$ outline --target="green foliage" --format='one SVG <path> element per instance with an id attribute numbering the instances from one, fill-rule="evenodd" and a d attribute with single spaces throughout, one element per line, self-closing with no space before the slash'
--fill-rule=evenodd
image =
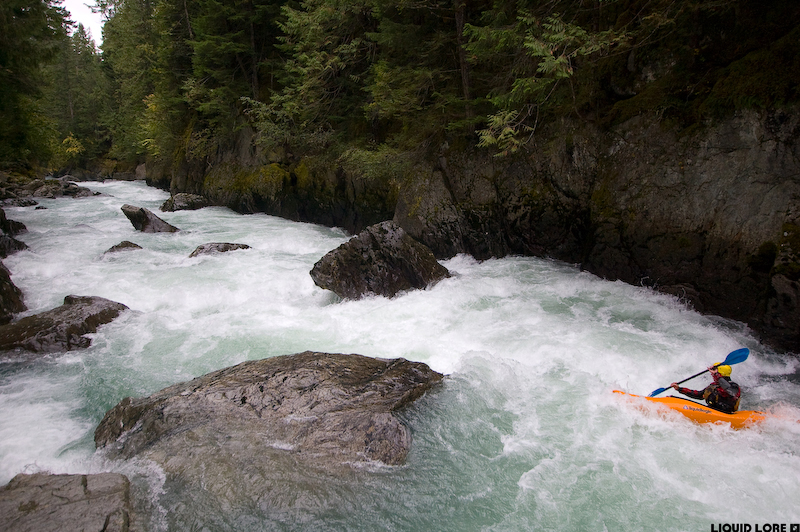
<path id="1" fill-rule="evenodd" d="M 38 99 L 41 95 L 40 87 L 43 80 L 40 67 L 53 58 L 57 51 L 59 43 L 65 36 L 65 12 L 52 0 L 4 0 L 0 5 L 0 166 L 9 167 L 39 163 L 47 157 L 49 140 L 45 133 L 48 129 Z"/>
<path id="2" fill-rule="evenodd" d="M 478 146 L 498 149 L 496 156 L 504 156 L 516 152 L 524 143 L 522 136 L 526 133 L 533 133 L 533 128 L 524 124 L 519 118 L 519 111 L 508 110 L 510 111 L 501 111 L 488 117 L 488 121 L 487 128 L 477 131 L 480 139 Z"/>
<path id="3" fill-rule="evenodd" d="M 71 164 L 85 164 L 106 154 L 128 167 L 148 157 L 173 168 L 194 162 L 194 169 L 216 164 L 224 153 L 242 149 L 249 125 L 256 133 L 257 151 L 271 160 L 295 165 L 297 157 L 317 156 L 371 182 L 391 185 L 395 177 L 380 165 L 399 165 L 407 155 L 435 149 L 445 139 L 507 155 L 524 148 L 542 125 L 566 114 L 604 126 L 649 111 L 686 127 L 744 108 L 773 106 L 798 101 L 800 4 L 775 0 L 717 0 L 708 3 L 695 0 L 550 0 L 543 2 L 492 0 L 100 0 L 106 19 L 101 57 L 81 28 L 64 39 L 63 12 L 44 0 L 8 0 L 0 6 L 0 112 L 0 160 L 46 160 L 50 153 Z M 42 68 L 57 53 L 58 61 Z"/>
<path id="4" fill-rule="evenodd" d="M 111 102 L 108 84 L 95 43 L 88 35 L 81 24 L 72 35 L 60 43 L 56 60 L 44 68 L 43 107 L 53 121 L 56 136 L 54 152 L 55 158 L 50 165 L 58 169 L 68 165 L 79 166 L 103 156 L 109 147 L 110 132 L 104 123 L 111 112 Z M 72 153 L 67 157 L 61 143 L 68 138 L 73 139 L 83 147 L 79 154 Z"/>
<path id="5" fill-rule="evenodd" d="M 366 37 L 366 33 L 374 27 L 371 2 L 367 0 L 348 1 L 340 0 L 304 0 L 297 9 L 288 4 L 283 7 L 284 20 L 280 26 L 283 33 L 280 48 L 287 56 L 283 74 L 284 89 L 272 98 L 272 113 L 281 124 L 299 129 L 321 127 L 325 129 L 360 120 L 360 87 L 368 73 L 375 46 Z"/>
<path id="6" fill-rule="evenodd" d="M 498 148 L 497 156 L 516 152 L 534 133 L 541 115 L 555 107 L 553 100 L 560 83 L 569 81 L 575 75 L 576 69 L 607 55 L 612 50 L 624 47 L 631 38 L 630 31 L 611 29 L 590 32 L 576 23 L 565 21 L 562 14 L 556 13 L 539 18 L 527 10 L 519 10 L 514 25 L 504 25 L 498 28 L 469 26 L 466 31 L 472 40 L 469 48 L 476 62 L 491 62 L 499 55 L 511 55 L 514 59 L 508 67 L 513 77 L 508 85 L 494 88 L 489 99 L 499 111 L 488 116 L 486 128 L 479 131 L 480 146 Z"/>
<path id="7" fill-rule="evenodd" d="M 797 100 L 800 95 L 800 25 L 788 34 L 771 45 L 749 53 L 742 58 L 732 63 L 721 71 L 719 79 L 699 108 L 701 115 L 716 117 L 724 116 L 733 109 L 766 108 L 784 105 Z"/>
<path id="8" fill-rule="evenodd" d="M 155 91 L 157 74 L 158 48 L 158 36 L 154 23 L 154 3 L 149 0 L 117 0 L 106 4 L 107 21 L 104 26 L 103 61 L 109 75 L 115 110 L 109 121 L 113 139 L 109 155 L 113 158 L 134 163 L 139 161 L 145 153 L 145 132 L 147 128 L 142 127 L 147 113 L 146 98 Z"/>

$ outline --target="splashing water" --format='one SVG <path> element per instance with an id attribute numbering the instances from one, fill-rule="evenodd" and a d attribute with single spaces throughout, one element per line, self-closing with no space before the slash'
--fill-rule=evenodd
<path id="1" fill-rule="evenodd" d="M 694 313 L 674 298 L 617 282 L 606 282 L 566 264 L 535 258 L 509 258 L 479 262 L 463 255 L 443 262 L 455 275 L 429 289 L 395 297 L 344 301 L 315 286 L 308 273 L 316 261 L 348 238 L 342 231 L 260 215 L 239 215 L 220 207 L 160 214 L 158 207 L 169 195 L 138 182 L 89 183 L 101 195 L 82 199 L 42 200 L 46 210 L 6 207 L 8 218 L 24 222 L 30 231 L 19 237 L 31 247 L 4 260 L 32 315 L 59 305 L 67 294 L 103 296 L 133 309 L 93 334 L 91 348 L 31 360 L 0 363 L 0 484 L 21 472 L 89 473 L 115 470 L 131 476 L 149 530 L 705 530 L 717 523 L 800 523 L 800 391 L 797 360 L 762 347 L 741 324 Z M 351 479 L 330 478 L 330 487 L 293 512 L 275 513 L 248 504 L 209 504 L 204 495 L 174 489 L 155 464 L 110 462 L 94 451 L 93 430 L 106 411 L 126 396 L 146 396 L 168 385 L 247 360 L 299 352 L 306 349 L 421 361 L 449 376 L 443 385 L 400 414 L 413 430 L 414 442 L 406 466 L 355 469 Z M 734 367 L 734 379 L 745 389 L 741 409 L 773 409 L 783 415 L 755 429 L 735 431 L 723 426 L 697 425 L 681 417 L 648 415 L 613 397 L 615 387 L 642 395 L 701 370 L 741 346 L 751 348 L 749 361 Z M 183 231 L 175 234 L 138 234 L 119 209 L 124 202 L 148 208 Z M 188 258 L 196 246 L 210 242 L 245 243 L 252 249 Z M 142 250 L 103 254 L 122 240 L 135 241 Z M 706 375 L 687 384 L 699 388 L 709 381 Z"/>

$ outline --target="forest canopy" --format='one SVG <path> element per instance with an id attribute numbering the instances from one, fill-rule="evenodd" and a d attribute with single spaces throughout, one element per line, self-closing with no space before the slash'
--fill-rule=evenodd
<path id="1" fill-rule="evenodd" d="M 263 152 L 282 153 L 359 150 L 404 152 L 437 145 L 446 138 L 505 156 L 532 141 L 543 124 L 564 115 L 605 127 L 647 111 L 680 128 L 690 128 L 743 108 L 779 106 L 797 101 L 800 82 L 800 9 L 795 2 L 742 0 L 345 0 L 98 0 L 98 7 L 106 18 L 100 51 L 82 29 L 70 22 L 56 0 L 6 0 L 0 9 L 0 166 L 7 168 L 60 168 L 105 163 L 128 169 L 146 160 L 175 165 L 212 160 L 240 144 L 243 130 Z"/>

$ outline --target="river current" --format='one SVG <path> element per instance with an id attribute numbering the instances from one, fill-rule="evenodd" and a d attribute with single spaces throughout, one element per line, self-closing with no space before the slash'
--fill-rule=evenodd
<path id="1" fill-rule="evenodd" d="M 677 299 L 636 286 L 602 280 L 571 265 L 543 259 L 515 257 L 479 262 L 463 255 L 442 262 L 454 275 L 431 288 L 395 297 L 344 301 L 314 285 L 308 271 L 324 254 L 349 239 L 344 231 L 262 215 L 240 215 L 221 207 L 164 214 L 157 210 L 168 194 L 139 182 L 84 183 L 102 195 L 79 199 L 40 200 L 45 209 L 6 207 L 7 218 L 23 222 L 29 231 L 19 237 L 30 248 L 4 259 L 32 314 L 57 307 L 68 294 L 101 296 L 127 305 L 131 310 L 93 335 L 91 348 L 0 365 L 0 486 L 20 472 L 89 473 L 114 470 L 130 476 L 148 530 L 199 530 L 596 531 L 707 531 L 728 523 L 800 523 L 800 363 L 761 345 L 743 324 L 696 313 Z M 169 385 L 247 360 L 307 351 L 352 353 L 425 362 L 448 378 L 401 415 L 413 431 L 413 446 L 405 466 L 372 467 L 339 481 L 335 500 L 320 492 L 301 511 L 276 514 L 230 501 L 217 505 L 193 504 L 194 494 L 172 494 L 163 473 L 155 464 L 113 462 L 94 451 L 93 432 L 106 411 L 126 396 L 146 396 Z M 749 360 L 734 367 L 733 377 L 744 389 L 741 408 L 767 410 L 780 415 L 755 428 L 737 431 L 724 426 L 697 425 L 680 416 L 641 412 L 611 393 L 615 388 L 643 395 L 702 370 L 741 346 L 751 349 Z M 119 208 L 126 203 L 148 208 L 183 231 L 175 234 L 137 233 Z M 210 242 L 244 243 L 252 249 L 188 258 L 196 246 Z M 125 239 L 144 249 L 108 254 L 103 252 Z M 685 385 L 701 389 L 709 380 L 706 374 Z"/>

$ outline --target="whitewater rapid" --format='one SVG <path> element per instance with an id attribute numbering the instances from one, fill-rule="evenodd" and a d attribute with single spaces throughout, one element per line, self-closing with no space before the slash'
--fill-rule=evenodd
<path id="1" fill-rule="evenodd" d="M 30 247 L 4 260 L 32 315 L 59 305 L 68 294 L 101 296 L 127 305 L 131 310 L 93 335 L 90 349 L 0 364 L 0 485 L 21 472 L 88 473 L 117 470 L 130 476 L 150 530 L 707 530 L 722 523 L 800 523 L 800 390 L 797 360 L 763 347 L 743 324 L 698 314 L 673 297 L 617 282 L 604 281 L 569 264 L 534 258 L 515 257 L 478 262 L 464 255 L 442 262 L 455 275 L 428 289 L 395 297 L 344 301 L 314 285 L 308 271 L 323 255 L 349 238 L 343 231 L 261 215 L 240 215 L 221 207 L 171 213 L 157 211 L 168 194 L 139 182 L 84 183 L 102 195 L 78 199 L 40 200 L 44 209 L 5 207 L 8 218 L 25 223 L 29 232 L 18 237 Z M 106 411 L 126 396 L 146 396 L 166 386 L 247 360 L 306 351 L 350 353 L 422 361 L 448 376 L 444 384 L 401 414 L 413 431 L 413 446 L 406 465 L 357 471 L 351 479 L 331 480 L 335 497 L 321 493 L 296 512 L 275 513 L 230 501 L 218 506 L 193 504 L 197 494 L 171 492 L 169 480 L 152 464 L 110 462 L 94 451 L 93 430 Z M 610 392 L 616 388 L 642 395 L 699 371 L 741 346 L 751 348 L 750 359 L 734 368 L 733 378 L 745 389 L 741 409 L 767 409 L 783 415 L 749 431 L 696 425 L 681 417 L 649 415 L 632 408 Z M 183 231 L 173 234 L 138 234 L 119 209 L 125 203 L 146 207 Z M 188 258 L 196 246 L 210 242 L 244 243 L 252 249 Z M 126 239 L 144 249 L 108 254 L 103 252 Z M 702 388 L 709 379 L 700 377 L 686 385 Z"/>

